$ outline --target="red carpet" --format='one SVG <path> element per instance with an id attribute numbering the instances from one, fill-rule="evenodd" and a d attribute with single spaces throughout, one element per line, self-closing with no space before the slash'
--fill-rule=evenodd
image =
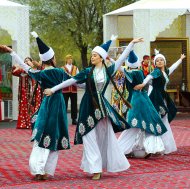
<path id="1" fill-rule="evenodd" d="M 84 173 L 80 170 L 80 162 L 82 155 L 82 145 L 74 146 L 73 141 L 75 126 L 69 126 L 72 145 L 72 150 L 60 151 L 58 165 L 56 171 L 55 177 L 47 181 L 42 181 L 40 182 L 34 181 L 28 170 L 28 161 L 32 146 L 32 143 L 29 142 L 30 136 L 30 130 L 0 129 L 0 189 L 10 189 L 14 188 L 19 189 L 60 189 L 58 188 L 75 189 L 107 188 L 118 189 L 123 188 L 132 189 L 137 188 L 142 189 L 149 188 L 147 189 L 157 188 L 161 189 L 166 188 L 170 189 L 177 188 L 190 188 L 190 123 L 190 119 L 186 119 L 182 120 L 176 120 L 172 122 L 172 127 L 178 148 L 177 152 L 172 154 L 160 157 L 152 157 L 146 160 L 138 159 L 129 159 L 131 166 L 128 171 L 117 173 L 104 173 L 102 179 L 99 181 L 91 181 L 91 175 Z"/>

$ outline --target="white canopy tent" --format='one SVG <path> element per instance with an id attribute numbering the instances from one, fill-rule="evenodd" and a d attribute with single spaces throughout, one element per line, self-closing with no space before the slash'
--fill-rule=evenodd
<path id="1" fill-rule="evenodd" d="M 132 16 L 133 20 L 132 25 L 125 26 L 125 31 L 133 27 L 132 36 L 125 36 L 125 38 L 138 37 L 142 37 L 145 39 L 145 43 L 137 46 L 135 48 L 139 56 L 142 57 L 145 53 L 150 52 L 150 42 L 155 40 L 159 33 L 165 30 L 170 27 L 173 22 L 178 16 L 186 14 L 187 15 L 186 20 L 186 32 L 184 37 L 190 37 L 190 17 L 189 13 L 190 9 L 190 0 L 141 0 L 134 3 L 116 10 L 111 12 L 104 15 L 104 42 L 111 38 L 109 37 L 113 34 L 118 35 L 118 16 Z"/>
<path id="2" fill-rule="evenodd" d="M 135 50 L 141 60 L 144 54 L 151 54 L 151 42 L 154 42 L 158 38 L 173 38 L 190 38 L 190 0 L 141 0 L 134 3 L 113 11 L 108 13 L 103 16 L 103 23 L 104 41 L 109 40 L 112 34 L 117 35 L 119 39 L 126 39 L 140 37 L 144 38 L 145 42 L 135 46 Z M 187 66 L 187 71 L 188 75 L 190 74 L 189 70 L 189 66 Z M 110 90 L 106 93 L 109 99 Z M 116 46 L 117 45 L 113 43 L 112 46 Z M 189 61 L 189 57 L 187 57 L 187 62 Z M 187 48 L 188 51 L 190 48 Z"/>
<path id="3" fill-rule="evenodd" d="M 27 56 L 29 56 L 29 10 L 28 6 L 26 6 L 6 0 L 0 0 L 0 29 L 6 30 L 10 35 L 12 40 L 12 48 L 23 58 Z M 12 111 L 12 119 L 16 121 L 18 114 L 18 78 L 14 77 L 13 76 L 12 87 L 13 92 Z"/>

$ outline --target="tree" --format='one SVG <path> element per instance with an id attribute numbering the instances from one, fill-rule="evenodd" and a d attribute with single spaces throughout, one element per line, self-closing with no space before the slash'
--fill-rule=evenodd
<path id="1" fill-rule="evenodd" d="M 35 28 L 35 30 L 43 32 L 43 36 L 47 38 L 51 36 L 50 41 L 56 41 L 59 48 L 63 46 L 63 43 L 61 46 L 61 41 L 67 41 L 67 43 L 71 42 L 72 47 L 76 48 L 80 51 L 83 67 L 87 67 L 88 63 L 87 56 L 89 48 L 102 43 L 103 39 L 103 14 L 111 11 L 126 5 L 135 1 L 136 0 L 98 0 L 100 1 L 94 0 L 40 0 L 36 1 L 28 0 L 17 0 L 20 2 L 29 4 L 31 8 L 31 20 L 32 28 Z"/>

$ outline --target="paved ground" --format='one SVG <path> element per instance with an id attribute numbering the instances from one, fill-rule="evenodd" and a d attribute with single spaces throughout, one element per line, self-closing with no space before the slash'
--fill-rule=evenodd
<path id="1" fill-rule="evenodd" d="M 71 143 L 71 150 L 60 151 L 59 156 L 58 165 L 56 171 L 55 177 L 50 178 L 48 181 L 40 182 L 35 181 L 28 171 L 28 160 L 32 148 L 32 144 L 29 140 L 31 135 L 31 130 L 15 129 L 16 121 L 8 122 L 0 122 L 0 153 L 1 151 L 0 160 L 0 189 L 65 189 L 119 189 L 123 188 L 132 189 L 190 189 L 190 118 L 190 114 L 179 114 L 171 124 L 176 142 L 178 147 L 178 151 L 169 155 L 158 157 L 152 157 L 146 160 L 144 159 L 128 159 L 131 165 L 131 167 L 126 171 L 118 173 L 104 173 L 102 179 L 99 181 L 92 181 L 90 175 L 81 171 L 80 168 L 80 163 L 82 155 L 82 145 L 73 145 L 74 134 L 76 126 L 70 125 L 69 127 L 69 131 Z"/>

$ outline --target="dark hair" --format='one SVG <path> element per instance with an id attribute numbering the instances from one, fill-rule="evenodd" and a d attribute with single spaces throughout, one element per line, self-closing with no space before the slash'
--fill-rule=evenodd
<path id="1" fill-rule="evenodd" d="M 32 62 L 34 60 L 30 57 L 26 57 L 24 60 L 24 62 L 27 58 L 28 59 Z"/>
<path id="2" fill-rule="evenodd" d="M 52 58 L 46 61 L 42 61 L 42 64 L 50 65 L 54 67 L 56 67 L 53 62 L 54 56 Z"/>

